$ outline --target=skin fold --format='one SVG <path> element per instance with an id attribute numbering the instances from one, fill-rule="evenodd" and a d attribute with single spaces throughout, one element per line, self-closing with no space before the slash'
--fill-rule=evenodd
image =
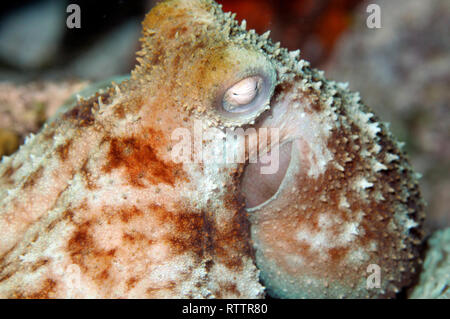
<path id="1" fill-rule="evenodd" d="M 383 124 L 360 102 L 359 95 L 348 91 L 344 84 L 326 80 L 322 72 L 310 68 L 297 52 L 290 52 L 273 43 L 266 34 L 260 36 L 221 11 L 220 5 L 208 0 L 173 1 L 159 3 L 143 20 L 142 50 L 137 53 L 138 64 L 129 79 L 78 103 L 47 124 L 36 136 L 30 136 L 16 154 L 3 158 L 0 169 L 0 298 L 261 298 L 267 295 L 285 298 L 334 298 L 391 297 L 412 282 L 420 268 L 420 250 L 422 239 L 423 205 L 415 176 L 398 144 Z M 249 139 L 247 129 L 253 129 L 259 141 L 263 129 L 277 129 L 279 139 L 271 138 L 268 144 L 250 144 L 243 162 L 196 161 L 195 144 L 189 161 L 179 161 L 172 155 L 182 141 L 191 146 L 197 129 L 205 131 L 198 145 L 208 155 L 221 147 L 220 140 L 232 137 L 226 146 L 231 152 L 239 148 L 239 138 Z M 226 101 L 235 99 L 227 90 L 248 77 L 258 78 L 257 95 L 243 112 L 236 112 Z M 263 151 L 279 154 L 279 168 L 270 174 L 260 174 L 263 163 L 250 161 L 251 156 Z M 381 270 L 380 287 L 366 288 L 367 266 L 377 264 Z M 235 93 L 253 88 L 246 84 Z"/>

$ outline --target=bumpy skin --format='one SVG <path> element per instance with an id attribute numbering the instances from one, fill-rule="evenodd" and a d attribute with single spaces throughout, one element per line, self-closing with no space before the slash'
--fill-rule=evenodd
<path id="1" fill-rule="evenodd" d="M 360 103 L 358 95 L 347 91 L 344 85 L 328 81 L 299 57 L 298 52 L 289 52 L 268 40 L 268 34 L 260 36 L 238 24 L 230 14 L 224 14 L 215 2 L 204 0 L 163 2 L 155 7 L 143 22 L 142 51 L 138 52 L 138 65 L 128 80 L 77 105 L 43 128 L 39 134 L 30 138 L 11 158 L 4 158 L 0 167 L 0 297 L 105 297 L 219 297 L 259 298 L 264 296 L 264 287 L 260 284 L 259 275 L 270 294 L 281 297 L 388 297 L 410 283 L 419 268 L 420 227 L 423 217 L 419 191 L 409 165 L 383 125 Z M 240 183 L 245 164 L 205 163 L 177 163 L 173 161 L 171 133 L 177 128 L 193 129 L 195 120 L 201 120 L 205 128 L 269 127 L 280 128 L 280 144 L 291 142 L 290 164 L 278 191 L 259 206 L 245 209 L 241 192 L 250 198 L 253 193 L 246 185 L 258 185 L 257 176 L 246 177 L 251 183 Z M 262 72 L 270 83 L 270 93 L 255 112 L 243 116 L 226 114 L 218 103 L 225 89 L 245 77 Z M 376 263 L 382 268 L 381 288 L 366 289 L 367 265 Z M 202 144 L 205 149 L 216 149 L 215 136 L 204 135 Z"/>

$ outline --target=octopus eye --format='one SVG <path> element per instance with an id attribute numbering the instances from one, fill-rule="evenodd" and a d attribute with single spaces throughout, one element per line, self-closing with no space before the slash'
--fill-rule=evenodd
<path id="1" fill-rule="evenodd" d="M 222 103 L 224 108 L 227 112 L 231 112 L 235 113 L 247 111 L 251 107 L 253 100 L 254 102 L 260 93 L 263 82 L 263 79 L 259 76 L 250 76 L 236 83 L 227 90 L 224 95 Z"/>

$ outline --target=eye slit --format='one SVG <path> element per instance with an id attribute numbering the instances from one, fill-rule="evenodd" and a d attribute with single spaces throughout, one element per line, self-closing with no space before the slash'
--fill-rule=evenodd
<path id="1" fill-rule="evenodd" d="M 227 90 L 223 98 L 223 105 L 226 111 L 234 112 L 238 111 L 238 108 L 249 104 L 257 97 L 261 87 L 262 79 L 260 76 L 251 76 L 240 81 L 235 84 Z"/>

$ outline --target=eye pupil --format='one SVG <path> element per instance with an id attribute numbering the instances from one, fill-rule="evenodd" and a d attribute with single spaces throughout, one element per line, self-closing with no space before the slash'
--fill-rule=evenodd
<path id="1" fill-rule="evenodd" d="M 253 76 L 244 79 L 238 82 L 228 89 L 224 96 L 223 102 L 224 108 L 228 111 L 233 111 L 238 108 L 249 104 L 255 99 L 259 92 L 260 84 L 262 80 L 260 76 Z"/>

